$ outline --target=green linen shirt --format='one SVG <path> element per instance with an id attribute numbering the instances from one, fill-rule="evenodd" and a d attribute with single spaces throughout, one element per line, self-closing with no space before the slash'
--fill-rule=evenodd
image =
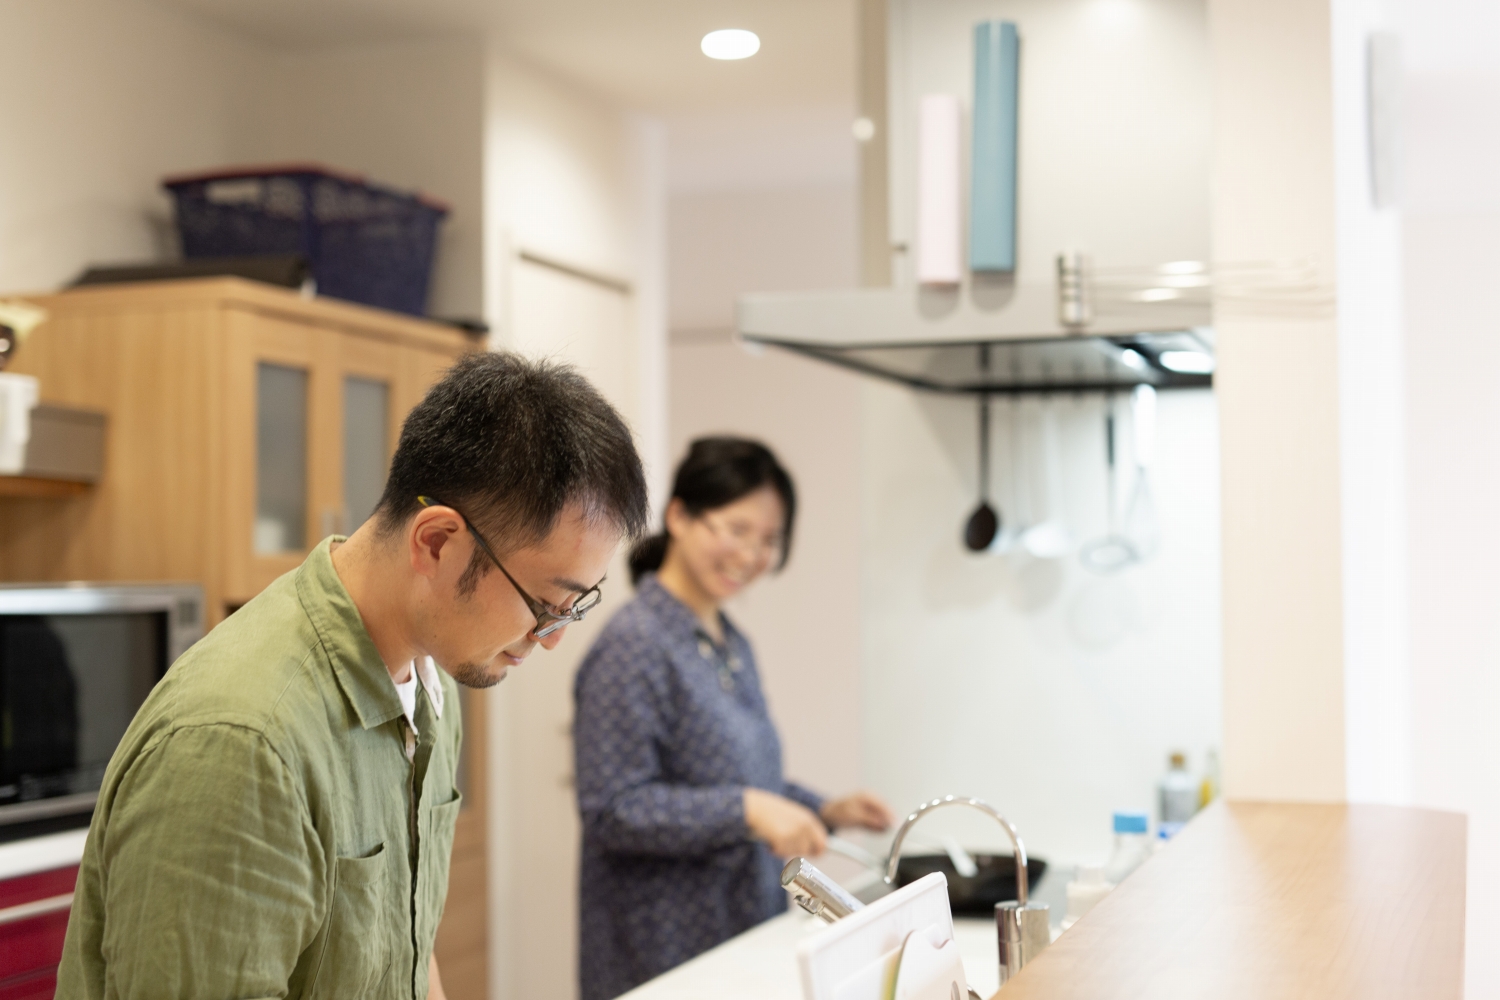
<path id="1" fill-rule="evenodd" d="M 127 730 L 106 771 L 84 853 L 58 979 L 58 998 L 426 998 L 430 953 L 446 896 L 450 854 L 460 799 L 454 782 L 461 737 L 457 687 L 439 670 L 448 709 L 439 718 L 426 691 L 417 697 L 415 750 L 408 760 L 408 725 L 393 683 L 329 557 L 332 538 L 184 654 L 156 686 Z"/>

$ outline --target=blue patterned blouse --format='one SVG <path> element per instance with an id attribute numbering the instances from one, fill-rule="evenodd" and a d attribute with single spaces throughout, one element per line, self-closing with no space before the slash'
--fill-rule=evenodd
<path id="1" fill-rule="evenodd" d="M 577 790 L 583 830 L 580 882 L 580 979 L 582 1000 L 609 1000 L 785 910 L 788 899 L 779 882 L 780 863 L 762 843 L 751 839 L 743 817 L 742 790 L 748 785 L 779 793 L 818 811 L 821 798 L 783 778 L 780 741 L 763 696 L 750 644 L 724 617 L 725 647 L 711 643 L 691 611 L 648 575 L 641 581 L 636 597 L 612 618 L 585 659 L 575 681 L 575 741 Z"/>

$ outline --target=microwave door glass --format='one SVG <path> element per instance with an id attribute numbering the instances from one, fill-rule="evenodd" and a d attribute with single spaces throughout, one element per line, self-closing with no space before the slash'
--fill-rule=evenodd
<path id="1" fill-rule="evenodd" d="M 106 765 L 135 713 L 167 666 L 167 616 L 163 612 L 0 616 L 0 805 L 98 790 Z"/>

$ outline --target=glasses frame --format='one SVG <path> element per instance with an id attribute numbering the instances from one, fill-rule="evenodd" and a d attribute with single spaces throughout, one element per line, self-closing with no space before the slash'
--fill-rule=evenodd
<path id="1" fill-rule="evenodd" d="M 418 501 L 423 507 L 446 506 L 458 513 L 463 520 L 467 529 L 483 551 L 511 584 L 536 619 L 536 623 L 530 634 L 538 639 L 545 638 L 560 629 L 574 623 L 583 621 L 587 614 L 602 602 L 602 592 L 598 584 L 580 595 L 569 609 L 556 612 L 548 605 L 531 596 L 505 568 L 481 533 L 475 528 L 469 518 L 455 507 L 425 496 L 418 496 Z"/>

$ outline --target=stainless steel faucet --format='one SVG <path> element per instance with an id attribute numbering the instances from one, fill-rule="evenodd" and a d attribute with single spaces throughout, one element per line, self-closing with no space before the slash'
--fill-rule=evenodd
<path id="1" fill-rule="evenodd" d="M 783 868 L 781 883 L 803 909 L 827 922 L 832 923 L 864 907 L 862 903 L 804 858 L 798 857 L 790 860 Z"/>
<path id="2" fill-rule="evenodd" d="M 885 883 L 894 885 L 903 841 L 915 822 L 933 810 L 949 806 L 963 806 L 979 810 L 998 821 L 1011 841 L 1014 849 L 1018 900 L 998 903 L 995 909 L 999 943 L 999 981 L 1002 986 L 1050 943 L 1048 906 L 1029 902 L 1028 858 L 1017 829 L 991 805 L 976 798 L 949 795 L 924 803 L 909 815 L 897 831 L 886 866 Z"/>

